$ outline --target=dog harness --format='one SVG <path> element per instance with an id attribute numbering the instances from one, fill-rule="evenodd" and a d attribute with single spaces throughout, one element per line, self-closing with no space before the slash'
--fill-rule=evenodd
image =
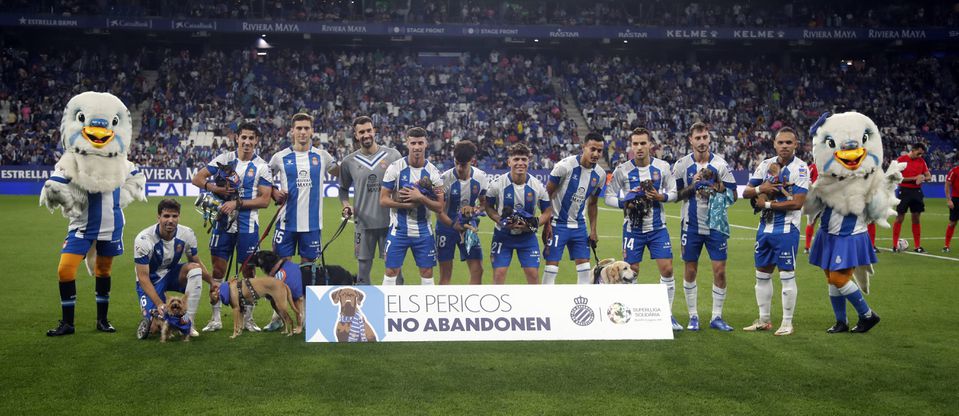
<path id="1" fill-rule="evenodd" d="M 255 306 L 260 297 L 253 287 L 249 279 L 245 278 L 236 279 L 236 284 L 239 298 L 238 301 L 241 313 L 245 311 L 246 306 Z M 253 302 L 247 301 L 246 297 L 242 295 L 242 285 L 241 281 L 245 282 L 246 286 L 250 293 L 253 300 Z"/>
<path id="2" fill-rule="evenodd" d="M 601 267 L 596 267 L 593 271 L 593 284 L 602 284 L 604 283 L 601 276 L 601 273 L 605 266 Z"/>
<path id="3" fill-rule="evenodd" d="M 348 338 L 348 342 L 367 342 L 368 340 L 365 333 L 365 320 L 361 315 L 357 314 L 352 316 L 340 316 L 340 323 L 350 323 L 350 328 Z"/>

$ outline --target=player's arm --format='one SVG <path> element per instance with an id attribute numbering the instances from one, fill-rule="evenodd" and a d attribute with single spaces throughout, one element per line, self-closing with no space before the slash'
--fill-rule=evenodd
<path id="1" fill-rule="evenodd" d="M 541 211 L 541 214 L 539 218 L 539 224 L 548 224 L 551 219 L 553 211 L 552 205 L 549 200 L 539 200 L 539 207 Z"/>
<path id="2" fill-rule="evenodd" d="M 164 305 L 149 277 L 149 264 L 140 264 L 138 261 L 135 265 L 135 271 L 137 279 L 141 288 L 147 297 L 149 297 L 156 306 L 162 310 Z"/>
<path id="3" fill-rule="evenodd" d="M 598 193 L 589 198 L 587 208 L 587 213 L 589 221 L 590 234 L 589 238 L 594 241 L 598 240 L 597 226 L 598 210 Z"/>
<path id="4" fill-rule="evenodd" d="M 229 191 L 226 187 L 217 186 L 215 183 L 209 181 L 210 176 L 216 173 L 216 167 L 208 166 L 205 168 L 197 171 L 191 181 L 194 186 L 216 194 L 223 198 L 230 198 Z"/>
<path id="5" fill-rule="evenodd" d="M 623 182 L 621 178 L 620 169 L 613 172 L 613 176 L 606 189 L 604 201 L 608 206 L 621 209 L 624 207 L 620 197 L 620 192 L 623 188 Z"/>
<path id="6" fill-rule="evenodd" d="M 953 178 L 956 171 L 953 168 L 947 175 L 944 186 L 945 194 L 944 194 L 948 209 L 953 209 L 954 204 L 951 197 L 952 183 Z"/>
<path id="7" fill-rule="evenodd" d="M 445 202 L 445 196 L 441 188 L 436 188 L 436 200 L 431 199 L 424 195 L 415 188 L 409 188 L 410 192 L 410 196 L 412 200 L 425 206 L 430 210 L 438 213 L 442 212 Z"/>
<path id="8" fill-rule="evenodd" d="M 499 223 L 501 219 L 500 215 L 496 209 L 496 198 L 494 197 L 487 196 L 483 205 L 485 211 L 490 220 L 495 223 Z"/>
<path id="9" fill-rule="evenodd" d="M 349 188 L 353 185 L 353 181 L 351 173 L 349 169 L 343 169 L 341 166 L 338 177 L 339 186 L 338 193 L 338 198 L 343 208 L 343 216 L 347 218 L 353 215 L 353 208 L 349 196 Z"/>
<path id="10" fill-rule="evenodd" d="M 380 198 L 380 205 L 385 208 L 398 209 L 415 209 L 415 204 L 408 202 L 401 202 L 394 200 L 392 196 L 393 190 L 390 189 L 384 186 L 385 187 L 381 187 Z"/>
<path id="11" fill-rule="evenodd" d="M 272 157 L 268 166 L 270 167 L 273 176 L 271 198 L 278 204 L 283 204 L 288 196 L 288 192 L 281 189 L 281 183 L 285 183 L 285 173 L 282 161 L 277 154 Z"/>
<path id="12" fill-rule="evenodd" d="M 743 193 L 743 198 L 748 199 L 756 198 L 761 193 L 767 193 L 762 191 L 763 185 L 768 184 L 763 179 L 764 177 L 763 172 L 766 170 L 765 163 L 760 163 L 749 178 Z"/>
<path id="13" fill-rule="evenodd" d="M 212 277 L 209 271 L 196 253 L 187 254 L 187 258 L 189 262 L 195 263 L 199 265 L 202 275 L 202 279 L 209 284 L 213 283 Z"/>
<path id="14" fill-rule="evenodd" d="M 719 191 L 724 193 L 726 189 L 732 190 L 733 200 L 733 204 L 738 198 L 737 183 L 732 173 L 727 165 L 724 169 L 724 174 L 721 179 L 721 180 L 716 182 L 721 184 Z"/>

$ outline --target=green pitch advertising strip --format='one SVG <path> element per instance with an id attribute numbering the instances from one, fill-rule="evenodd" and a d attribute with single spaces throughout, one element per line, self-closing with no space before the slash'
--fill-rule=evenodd
<path id="1" fill-rule="evenodd" d="M 307 289 L 305 338 L 309 342 L 471 341 L 558 340 L 628 340 L 673 339 L 667 295 L 665 286 L 656 284 L 631 284 L 627 285 L 525 285 L 477 286 L 463 285 L 441 286 L 311 286 Z"/>

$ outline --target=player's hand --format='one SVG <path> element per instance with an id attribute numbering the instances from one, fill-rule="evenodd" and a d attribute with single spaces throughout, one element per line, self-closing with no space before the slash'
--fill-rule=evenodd
<path id="1" fill-rule="evenodd" d="M 423 198 L 423 194 L 417 189 L 413 187 L 404 187 L 399 190 L 398 195 L 400 202 L 410 203 L 414 203 L 418 202 Z"/>
<path id="2" fill-rule="evenodd" d="M 236 201 L 228 201 L 221 205 L 219 210 L 223 214 L 228 215 L 232 213 L 232 212 L 236 210 Z"/>
<path id="3" fill-rule="evenodd" d="M 950 209 L 954 209 L 954 203 L 950 197 L 948 200 L 947 198 L 947 207 Z"/>
<path id="4" fill-rule="evenodd" d="M 210 285 L 209 295 L 211 304 L 216 304 L 217 302 L 218 294 L 220 286 L 221 283 L 212 282 Z"/>
<path id="5" fill-rule="evenodd" d="M 214 185 L 209 187 L 210 191 L 224 199 L 231 199 L 236 196 L 237 190 L 233 188 L 218 186 Z"/>
<path id="6" fill-rule="evenodd" d="M 546 223 L 543 228 L 542 237 L 542 241 L 545 245 L 549 245 L 549 241 L 552 239 L 553 233 L 552 227 L 550 223 Z"/>
<path id="7" fill-rule="evenodd" d="M 925 181 L 925 177 L 924 175 L 920 175 L 916 177 L 915 183 L 918 185 L 924 182 Z"/>
<path id="8" fill-rule="evenodd" d="M 647 199 L 661 202 L 666 198 L 656 189 L 651 189 L 645 192 L 645 196 Z"/>
<path id="9" fill-rule="evenodd" d="M 771 183 L 767 181 L 764 181 L 757 189 L 758 193 L 769 195 L 776 191 L 777 191 L 777 185 Z"/>
<path id="10" fill-rule="evenodd" d="M 590 242 L 589 243 L 592 248 L 596 248 L 598 241 L 598 235 L 596 231 L 592 229 L 589 234 L 589 238 Z"/>
<path id="11" fill-rule="evenodd" d="M 353 215 L 353 207 L 348 205 L 348 206 L 343 207 L 342 212 L 341 214 L 344 219 L 348 219 L 352 217 Z"/>
<path id="12" fill-rule="evenodd" d="M 274 189 L 272 193 L 272 197 L 276 203 L 277 205 L 281 205 L 286 202 L 288 196 L 288 192 L 281 190 L 277 189 Z"/>
<path id="13" fill-rule="evenodd" d="M 160 303 L 156 310 L 157 316 L 157 317 L 161 319 L 165 317 L 166 309 L 165 304 L 161 303 Z"/>

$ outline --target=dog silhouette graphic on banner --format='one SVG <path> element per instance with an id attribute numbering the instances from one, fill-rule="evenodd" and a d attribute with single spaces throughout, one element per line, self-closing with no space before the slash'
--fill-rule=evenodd
<path id="1" fill-rule="evenodd" d="M 335 290 L 330 293 L 331 302 L 335 305 L 339 305 L 338 317 L 336 321 L 334 330 L 337 342 L 377 342 L 377 335 L 367 320 L 361 309 L 362 303 L 365 297 L 365 293 L 360 290 L 350 287 L 346 287 Z"/>

